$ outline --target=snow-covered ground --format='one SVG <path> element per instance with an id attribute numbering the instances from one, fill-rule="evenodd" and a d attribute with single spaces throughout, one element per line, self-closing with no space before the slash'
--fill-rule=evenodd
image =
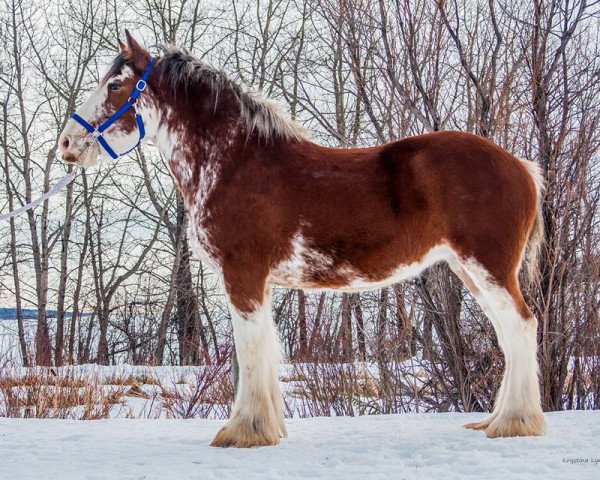
<path id="1" fill-rule="evenodd" d="M 328 479 L 444 479 L 467 478 L 491 480 L 496 479 L 600 479 L 600 411 L 572 411 L 547 414 L 549 433 L 546 437 L 528 438 L 487 439 L 483 433 L 462 429 L 459 425 L 484 418 L 483 414 L 417 414 L 299 419 L 288 420 L 289 437 L 276 447 L 245 449 L 217 449 L 209 446 L 210 441 L 223 422 L 214 420 L 134 420 L 118 419 L 91 421 L 12 419 L 0 418 L 0 480 L 54 479 L 67 480 L 99 479 L 127 480 L 174 479 L 178 480 L 319 478 Z"/>

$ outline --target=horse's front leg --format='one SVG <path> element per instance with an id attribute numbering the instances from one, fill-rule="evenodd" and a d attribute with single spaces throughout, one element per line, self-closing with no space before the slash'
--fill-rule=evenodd
<path id="1" fill-rule="evenodd" d="M 249 289 L 231 282 L 226 279 L 229 301 L 229 307 L 232 318 L 235 344 L 239 365 L 239 381 L 231 416 L 228 422 L 218 433 L 212 442 L 212 446 L 225 447 L 245 447 L 275 445 L 279 443 L 279 438 L 287 436 L 283 415 L 283 404 L 279 386 L 278 367 L 281 357 L 281 348 L 279 338 L 271 317 L 271 297 L 270 288 L 265 288 L 264 283 L 255 284 Z M 253 290 L 257 298 L 248 298 L 249 290 Z"/>

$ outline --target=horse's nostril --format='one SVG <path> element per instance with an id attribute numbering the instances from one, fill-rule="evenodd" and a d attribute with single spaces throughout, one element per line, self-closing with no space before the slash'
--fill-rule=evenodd
<path id="1" fill-rule="evenodd" d="M 65 136 L 62 141 L 62 143 L 61 145 L 64 150 L 68 149 L 70 142 L 68 137 L 66 136 Z"/>

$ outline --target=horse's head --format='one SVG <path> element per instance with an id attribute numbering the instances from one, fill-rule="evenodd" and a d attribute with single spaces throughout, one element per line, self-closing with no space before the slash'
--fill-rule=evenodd
<path id="1" fill-rule="evenodd" d="M 98 158 L 115 159 L 137 146 L 144 136 L 151 136 L 155 133 L 147 130 L 153 126 L 143 122 L 142 116 L 138 114 L 141 106 L 149 104 L 151 95 L 143 78 L 147 80 L 151 72 L 153 61 L 148 51 L 141 47 L 127 31 L 127 45 L 119 41 L 120 51 L 112 66 L 99 85 L 68 122 L 60 136 L 59 143 L 63 157 L 66 162 L 86 167 L 96 165 Z"/>

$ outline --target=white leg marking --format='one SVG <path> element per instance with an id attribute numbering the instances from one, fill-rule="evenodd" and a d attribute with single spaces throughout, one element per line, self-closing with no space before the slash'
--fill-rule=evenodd
<path id="1" fill-rule="evenodd" d="M 536 331 L 538 321 L 534 318 L 522 318 L 512 296 L 503 288 L 491 281 L 488 273 L 479 265 L 472 261 L 462 265 L 480 293 L 476 297 L 482 308 L 492 322 L 496 331 L 499 343 L 505 355 L 505 371 L 491 418 L 481 424 L 489 437 L 510 436 L 541 435 L 545 433 L 545 422 L 542 411 L 538 379 L 537 342 Z"/>
<path id="2" fill-rule="evenodd" d="M 236 397 L 229 422 L 222 428 L 213 441 L 213 446 L 225 446 L 248 447 L 260 445 L 274 445 L 279 442 L 279 438 L 287 436 L 283 415 L 283 402 L 279 387 L 278 366 L 282 356 L 282 351 L 278 335 L 271 318 L 271 305 L 270 294 L 267 294 L 264 303 L 258 306 L 255 311 L 249 314 L 240 313 L 230 304 L 236 349 L 239 365 L 239 382 Z"/>

